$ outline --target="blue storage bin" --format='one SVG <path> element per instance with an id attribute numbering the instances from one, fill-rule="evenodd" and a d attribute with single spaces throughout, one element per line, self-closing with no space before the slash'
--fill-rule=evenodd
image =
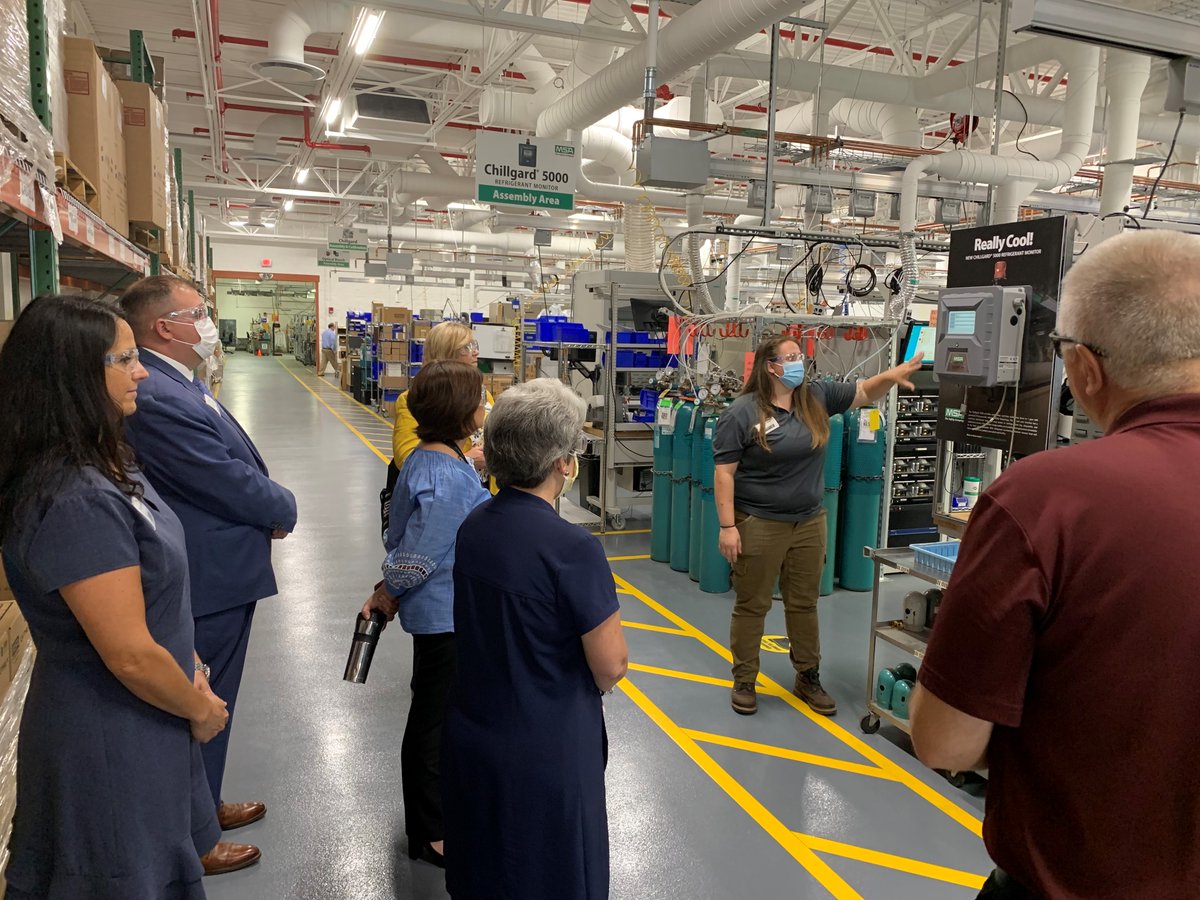
<path id="1" fill-rule="evenodd" d="M 415 363 L 419 363 L 423 361 L 423 354 L 424 344 L 416 343 L 410 343 L 409 348 L 409 361 Z"/>
<path id="2" fill-rule="evenodd" d="M 649 367 L 649 354 L 642 352 L 634 352 L 634 367 L 644 368 Z"/>
<path id="3" fill-rule="evenodd" d="M 660 393 L 658 390 L 648 389 L 643 388 L 640 392 L 640 396 L 639 401 L 642 408 L 653 412 L 657 407 L 659 401 Z"/>
<path id="4" fill-rule="evenodd" d="M 482 312 L 470 312 L 470 319 L 472 323 L 483 323 L 485 317 Z"/>
<path id="5" fill-rule="evenodd" d="M 646 412 L 637 412 L 632 414 L 631 418 L 634 423 L 642 423 L 653 424 L 656 415 L 652 412 Z"/>
<path id="6" fill-rule="evenodd" d="M 616 353 L 616 366 L 619 368 L 630 368 L 635 366 L 635 353 L 631 350 L 618 350 Z"/>
<path id="7" fill-rule="evenodd" d="M 910 545 L 915 553 L 915 560 L 916 564 L 936 572 L 947 575 L 951 573 L 957 557 L 961 541 L 946 541 L 931 543 L 921 543 Z"/>
<path id="8" fill-rule="evenodd" d="M 668 355 L 666 360 L 664 364 L 666 368 L 678 368 L 679 362 L 677 357 Z"/>

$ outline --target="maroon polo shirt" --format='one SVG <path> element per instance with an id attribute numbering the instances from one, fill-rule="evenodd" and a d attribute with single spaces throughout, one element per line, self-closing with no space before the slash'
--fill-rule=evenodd
<path id="1" fill-rule="evenodd" d="M 960 711 L 996 724 L 988 750 L 989 773 L 984 838 L 992 859 L 1019 882 L 1053 900 L 1194 900 L 1200 896 L 1200 725 L 1196 720 L 1200 684 L 1200 393 L 1142 402 L 1121 416 L 1103 439 L 1017 461 L 981 498 L 971 519 L 918 679 L 929 691 Z"/>

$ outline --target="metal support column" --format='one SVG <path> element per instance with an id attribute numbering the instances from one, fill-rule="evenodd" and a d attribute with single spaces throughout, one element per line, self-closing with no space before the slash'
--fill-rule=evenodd
<path id="1" fill-rule="evenodd" d="M 194 191 L 189 190 L 187 195 L 188 241 L 188 255 L 189 263 L 193 270 L 193 278 L 195 278 L 196 262 L 195 208 Z"/>
<path id="2" fill-rule="evenodd" d="M 57 244 L 53 233 L 47 230 L 31 230 L 29 234 L 31 286 L 31 297 L 36 297 L 59 293 L 59 276 Z"/>
<path id="3" fill-rule="evenodd" d="M 27 23 L 29 43 L 30 97 L 33 110 L 47 131 L 52 130 L 52 119 L 49 90 L 48 63 L 49 37 L 47 28 L 44 0 L 27 0 Z M 57 293 L 59 289 L 58 246 L 52 231 L 31 230 L 29 240 L 32 296 Z M 58 215 L 55 208 L 50 214 Z"/>
<path id="4" fill-rule="evenodd" d="M 19 314 L 21 310 L 21 295 L 19 286 L 20 278 L 20 271 L 19 254 L 15 252 L 9 253 L 10 267 L 10 282 L 12 295 L 13 317 L 16 318 Z"/>
<path id="5" fill-rule="evenodd" d="M 155 77 L 155 72 L 152 58 L 144 40 L 144 33 L 140 30 L 130 30 L 130 73 L 132 81 L 144 83 L 153 86 Z"/>

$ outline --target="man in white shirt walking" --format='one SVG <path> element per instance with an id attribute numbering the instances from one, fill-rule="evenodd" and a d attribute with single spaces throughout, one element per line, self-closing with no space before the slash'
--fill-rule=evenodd
<path id="1" fill-rule="evenodd" d="M 317 375 L 324 376 L 328 365 L 332 365 L 335 375 L 338 375 L 337 354 L 337 328 L 336 323 L 331 322 L 321 337 L 321 357 Z"/>

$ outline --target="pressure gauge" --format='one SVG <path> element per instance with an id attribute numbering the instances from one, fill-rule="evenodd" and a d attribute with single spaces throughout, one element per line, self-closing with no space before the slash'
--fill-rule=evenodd
<path id="1" fill-rule="evenodd" d="M 697 400 L 700 402 L 704 402 L 709 398 L 710 394 L 709 390 L 701 387 L 697 389 L 696 394 Z"/>

